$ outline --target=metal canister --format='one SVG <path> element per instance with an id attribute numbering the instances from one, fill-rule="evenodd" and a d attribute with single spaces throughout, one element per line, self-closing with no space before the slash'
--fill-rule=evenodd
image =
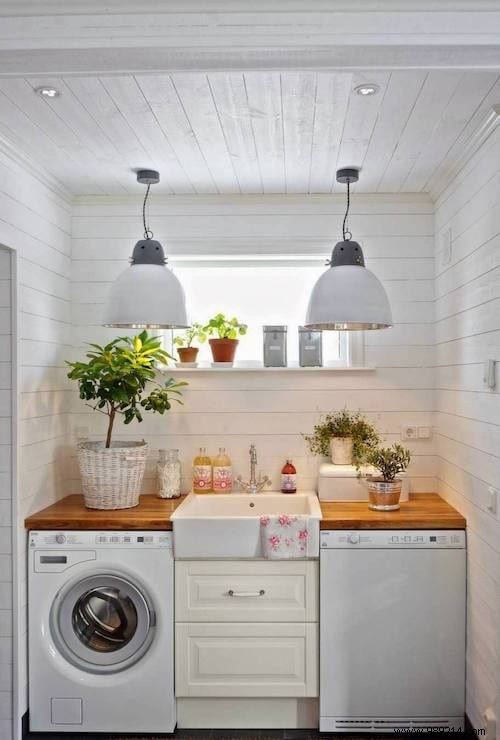
<path id="1" fill-rule="evenodd" d="M 287 326 L 281 325 L 265 325 L 263 328 L 263 359 L 265 367 L 287 367 Z"/>
<path id="2" fill-rule="evenodd" d="M 299 327 L 299 363 L 301 367 L 322 367 L 322 331 L 313 331 L 303 327 Z"/>

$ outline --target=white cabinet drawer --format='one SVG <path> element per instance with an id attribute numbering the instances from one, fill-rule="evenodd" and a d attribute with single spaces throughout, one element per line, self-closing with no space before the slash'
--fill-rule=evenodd
<path id="1" fill-rule="evenodd" d="M 317 656 L 318 628 L 316 623 L 300 624 L 258 624 L 254 623 L 222 624 L 192 624 L 177 623 L 176 628 L 176 696 L 183 697 L 311 697 L 318 695 L 318 664 Z"/>
<path id="2" fill-rule="evenodd" d="M 313 622 L 318 620 L 318 561 L 283 561 L 276 563 L 265 561 L 177 561 L 175 565 L 175 617 L 177 622 Z"/>

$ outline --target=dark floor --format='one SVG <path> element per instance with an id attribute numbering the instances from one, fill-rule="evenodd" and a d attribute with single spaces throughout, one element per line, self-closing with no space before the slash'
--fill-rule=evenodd
<path id="1" fill-rule="evenodd" d="M 182 730 L 178 730 L 173 734 L 154 736 L 148 735 L 142 736 L 132 735 L 118 736 L 83 734 L 57 734 L 33 733 L 25 736 L 25 740 L 166 740 L 170 739 L 175 740 L 380 740 L 397 737 L 393 734 L 387 735 L 376 734 L 378 735 L 359 734 L 351 736 L 340 734 L 320 733 L 314 730 Z M 442 736 L 442 733 L 428 734 L 418 733 L 418 737 L 423 740 Z M 459 734 L 446 733 L 447 740 L 454 737 L 461 738 L 475 736 L 469 733 Z"/>

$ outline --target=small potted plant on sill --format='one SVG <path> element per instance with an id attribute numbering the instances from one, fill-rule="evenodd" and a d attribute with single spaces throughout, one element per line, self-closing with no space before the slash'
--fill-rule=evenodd
<path id="1" fill-rule="evenodd" d="M 196 362 L 199 348 L 192 346 L 194 341 L 201 343 L 206 342 L 207 336 L 201 324 L 194 322 L 190 327 L 185 330 L 182 334 L 175 337 L 173 341 L 178 348 L 177 350 L 181 364 L 185 365 L 196 366 Z"/>
<path id="2" fill-rule="evenodd" d="M 330 456 L 333 464 L 338 465 L 349 465 L 354 464 L 358 470 L 367 460 L 368 452 L 378 444 L 380 439 L 376 429 L 360 412 L 351 412 L 346 409 L 335 413 L 326 414 L 314 428 L 312 435 L 305 435 L 305 439 L 311 452 L 316 455 Z"/>
<path id="3" fill-rule="evenodd" d="M 385 511 L 396 510 L 400 508 L 399 502 L 402 486 L 402 480 L 396 476 L 406 470 L 410 462 L 411 455 L 409 450 L 396 443 L 391 447 L 385 448 L 377 447 L 369 452 L 367 461 L 380 472 L 382 476 L 368 476 L 367 483 L 370 503 L 369 508 L 374 510 Z"/>
<path id="4" fill-rule="evenodd" d="M 203 331 L 212 336 L 217 335 L 209 340 L 213 358 L 215 364 L 232 365 L 239 341 L 237 337 L 247 334 L 247 326 L 241 323 L 236 317 L 226 318 L 224 314 L 218 313 L 203 327 Z"/>
<path id="5" fill-rule="evenodd" d="M 188 384 L 183 381 L 177 382 L 171 377 L 163 385 L 155 381 L 155 363 L 167 364 L 171 356 L 162 349 L 160 340 L 144 331 L 134 337 L 119 337 L 104 346 L 90 344 L 91 350 L 86 355 L 88 362 L 66 362 L 70 369 L 68 377 L 78 383 L 80 396 L 91 408 L 105 414 L 108 418 L 106 441 L 85 441 L 78 444 L 78 456 L 86 507 L 96 509 L 121 509 L 135 507 L 138 503 L 140 490 L 145 468 L 148 448 L 145 441 L 111 441 L 115 420 L 121 416 L 126 424 L 143 420 L 143 411 L 150 411 L 162 414 L 171 408 L 172 402 L 180 403 L 181 387 Z M 146 384 L 155 384 L 153 388 L 146 393 Z"/>

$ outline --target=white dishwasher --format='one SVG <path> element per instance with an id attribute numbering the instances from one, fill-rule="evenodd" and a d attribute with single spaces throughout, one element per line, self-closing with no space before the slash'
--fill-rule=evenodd
<path id="1" fill-rule="evenodd" d="M 461 530 L 405 531 L 385 530 L 321 531 L 320 546 L 320 730 L 334 732 L 388 732 L 405 728 L 435 727 L 447 731 L 463 729 L 465 688 L 466 546 L 465 532 Z"/>

